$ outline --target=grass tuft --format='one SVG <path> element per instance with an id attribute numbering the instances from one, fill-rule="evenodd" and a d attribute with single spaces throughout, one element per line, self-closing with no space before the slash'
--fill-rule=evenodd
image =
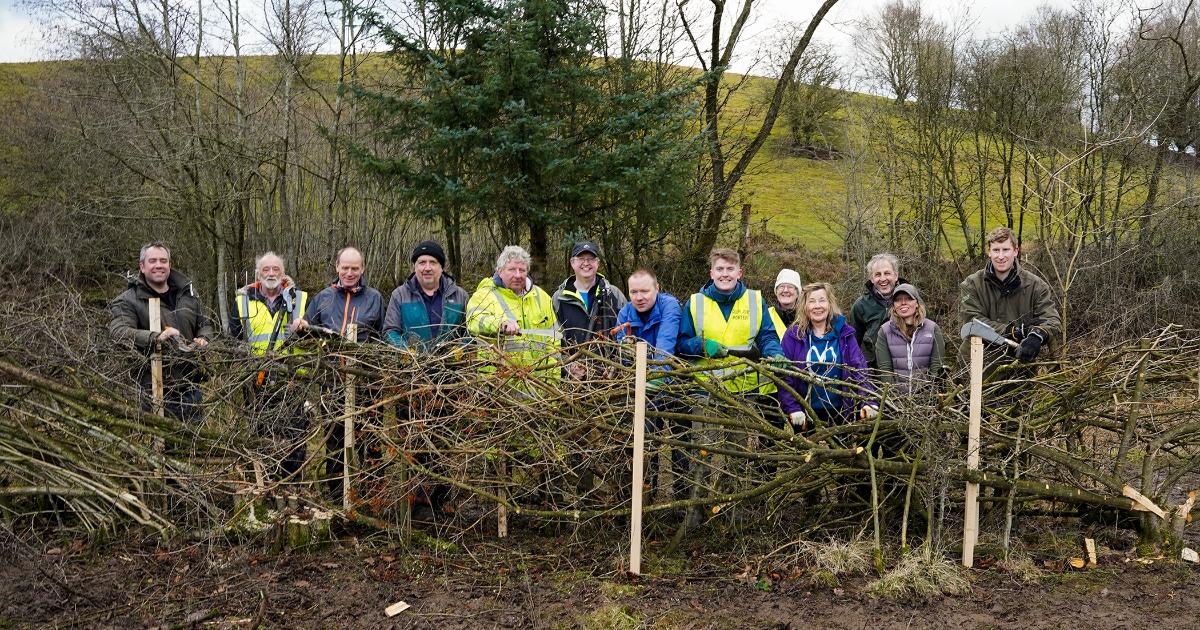
<path id="1" fill-rule="evenodd" d="M 589 614 L 582 616 L 579 620 L 581 627 L 588 630 L 614 630 L 627 629 L 632 630 L 643 626 L 643 620 L 635 615 L 633 610 L 628 606 L 607 605 L 599 608 Z"/>
<path id="2" fill-rule="evenodd" d="M 942 595 L 965 593 L 970 590 L 970 584 L 959 566 L 939 557 L 926 560 L 922 554 L 908 554 L 901 559 L 897 566 L 866 586 L 865 592 L 872 596 L 892 600 L 922 600 Z"/>

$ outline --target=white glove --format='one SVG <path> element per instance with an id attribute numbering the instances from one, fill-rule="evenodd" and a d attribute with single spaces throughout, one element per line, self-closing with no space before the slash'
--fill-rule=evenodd
<path id="1" fill-rule="evenodd" d="M 865 405 L 861 410 L 861 417 L 865 420 L 870 420 L 876 418 L 879 414 L 879 410 L 877 405 Z"/>
<path id="2" fill-rule="evenodd" d="M 806 427 L 807 419 L 805 412 L 801 410 L 801 411 L 792 412 L 789 417 L 791 424 L 798 429 L 802 429 Z"/>

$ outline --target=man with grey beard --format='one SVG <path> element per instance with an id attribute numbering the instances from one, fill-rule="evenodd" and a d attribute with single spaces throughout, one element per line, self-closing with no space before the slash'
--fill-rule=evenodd
<path id="1" fill-rule="evenodd" d="M 237 291 L 229 319 L 229 329 L 232 337 L 248 341 L 252 354 L 263 355 L 276 353 L 287 338 L 297 331 L 307 306 L 308 294 L 294 287 L 286 274 L 283 258 L 269 251 L 255 258 L 255 282 Z M 303 409 L 305 390 L 284 371 L 258 371 L 247 390 L 256 432 L 261 436 L 279 439 L 287 444 L 279 466 L 284 476 L 290 476 L 299 470 L 305 458 L 304 441 L 306 426 Z"/>

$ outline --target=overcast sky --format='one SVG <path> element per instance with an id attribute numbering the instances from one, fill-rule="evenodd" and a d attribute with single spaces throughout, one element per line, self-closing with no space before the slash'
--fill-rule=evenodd
<path id="1" fill-rule="evenodd" d="M 1075 4 L 1070 0 L 922 0 L 923 8 L 930 14 L 949 21 L 964 17 L 964 11 L 968 11 L 976 33 L 982 35 L 999 33 L 1023 21 L 1033 14 L 1039 5 L 1044 4 L 1067 7 Z M 0 0 L 0 62 L 43 60 L 50 56 L 44 43 L 42 31 L 36 26 L 22 0 Z M 817 32 L 819 37 L 834 44 L 841 50 L 851 51 L 851 36 L 854 21 L 872 13 L 887 0 L 842 0 L 834 9 Z M 749 33 L 753 42 L 783 21 L 802 21 L 807 19 L 819 4 L 818 0 L 760 0 L 761 8 L 757 13 L 759 17 Z"/>

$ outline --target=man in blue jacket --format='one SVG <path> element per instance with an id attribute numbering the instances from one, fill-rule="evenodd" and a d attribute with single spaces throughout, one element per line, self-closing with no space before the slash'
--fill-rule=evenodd
<path id="1" fill-rule="evenodd" d="M 305 318 L 296 322 L 297 331 L 318 327 L 344 337 L 348 335 L 351 323 L 356 325 L 356 340 L 360 343 L 378 340 L 382 328 L 383 302 L 379 291 L 367 285 L 364 278 L 365 262 L 362 253 L 354 247 L 345 247 L 336 254 L 335 261 L 336 281 L 311 298 L 305 311 Z M 337 496 L 342 494 L 343 452 L 345 441 L 343 422 L 331 423 L 326 443 L 328 454 L 326 461 L 327 488 L 331 495 Z M 370 440 L 360 438 L 357 442 L 358 458 L 363 459 L 375 459 L 379 448 L 367 445 Z M 360 406 L 370 398 L 369 388 L 360 388 Z M 341 410 L 327 409 L 327 413 L 341 413 Z M 331 402 L 336 397 L 326 396 Z"/>
<path id="2" fill-rule="evenodd" d="M 677 299 L 669 293 L 660 292 L 660 287 L 654 272 L 641 267 L 628 278 L 629 302 L 621 310 L 617 319 L 618 331 L 615 336 L 618 341 L 645 341 L 648 345 L 648 359 L 654 361 L 670 360 L 674 355 L 681 317 L 681 307 Z M 687 456 L 682 448 L 671 446 L 672 487 L 667 488 L 673 498 L 683 498 L 679 493 L 684 488 L 684 484 L 674 484 L 674 480 L 686 478 L 687 472 Z M 670 438 L 684 439 L 690 423 L 659 418 L 646 418 L 647 432 L 660 432 L 666 430 Z M 652 393 L 648 400 L 649 404 L 659 411 L 683 411 L 687 406 L 674 397 L 659 392 Z M 651 491 L 657 487 L 658 458 L 651 454 L 647 474 Z M 666 365 L 654 365 L 651 370 L 664 371 L 671 369 Z M 651 381 L 652 385 L 661 381 L 660 377 Z"/>

